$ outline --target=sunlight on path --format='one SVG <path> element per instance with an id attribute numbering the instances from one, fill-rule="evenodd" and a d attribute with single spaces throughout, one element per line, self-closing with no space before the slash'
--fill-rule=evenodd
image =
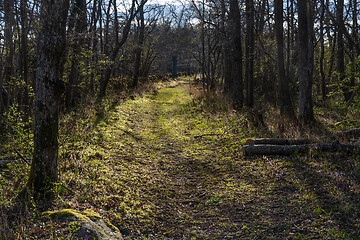
<path id="1" fill-rule="evenodd" d="M 127 159 L 133 163 L 133 171 L 140 171 L 142 180 L 136 179 L 146 185 L 146 191 L 142 190 L 142 198 L 149 203 L 148 207 L 152 209 L 155 218 L 162 218 L 157 222 L 159 229 L 166 229 L 169 236 L 213 235 L 217 228 L 230 228 L 235 224 L 228 221 L 232 210 L 228 208 L 225 212 L 216 205 L 225 206 L 230 203 L 235 204 L 240 202 L 239 196 L 244 194 L 245 188 L 248 194 L 255 190 L 251 183 L 235 180 L 229 175 L 235 164 L 230 156 L 236 157 L 240 151 L 239 136 L 229 138 L 231 126 L 239 123 L 218 114 L 209 114 L 193 106 L 188 85 L 182 84 L 173 88 L 164 88 L 155 93 L 148 96 L 127 102 L 116 109 L 116 113 L 111 118 L 117 123 L 107 126 L 105 139 L 114 139 L 111 155 L 123 159 Z M 193 138 L 205 133 L 217 135 L 197 139 Z M 224 149 L 217 141 L 225 141 L 230 144 Z M 205 234 L 201 228 L 206 228 L 209 232 Z M 205 220 L 217 218 L 215 222 Z M 223 216 L 218 220 L 219 214 Z M 231 143 L 237 141 L 236 145 Z"/>
<path id="2" fill-rule="evenodd" d="M 323 238 L 322 229 L 336 229 L 339 223 L 327 213 L 326 208 L 318 198 L 324 197 L 316 191 L 321 186 L 313 185 L 312 178 L 319 175 L 318 171 L 309 172 L 308 162 L 301 162 L 300 158 L 244 158 L 241 153 L 241 147 L 249 133 L 248 123 L 245 117 L 207 105 L 199 96 L 199 90 L 183 82 L 176 86 L 161 89 L 143 97 L 121 103 L 101 121 L 97 125 L 92 142 L 83 147 L 81 154 L 87 165 L 79 161 L 77 167 L 83 179 L 74 180 L 79 176 L 64 172 L 62 178 L 74 189 L 88 189 L 84 192 L 80 192 L 69 204 L 74 208 L 84 207 L 96 209 L 111 220 L 121 231 L 126 239 L 254 239 L 259 238 L 282 239 L 293 238 L 298 236 L 306 238 Z M 335 199 L 330 198 L 330 204 L 341 206 Z"/>

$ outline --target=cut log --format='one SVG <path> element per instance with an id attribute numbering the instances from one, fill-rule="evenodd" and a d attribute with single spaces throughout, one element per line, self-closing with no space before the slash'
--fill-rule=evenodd
<path id="1" fill-rule="evenodd" d="M 360 146 L 347 144 L 340 144 L 337 140 L 332 143 L 321 143 L 315 144 L 293 145 L 247 145 L 243 147 L 243 152 L 245 156 L 258 155 L 291 155 L 297 153 L 306 153 L 310 150 L 315 150 L 327 152 L 345 152 L 349 153 L 353 152 L 358 151 L 360 152 Z"/>
<path id="2" fill-rule="evenodd" d="M 346 131 L 340 132 L 335 134 L 335 136 L 340 137 L 344 137 L 348 138 L 359 137 L 360 135 L 360 128 L 354 128 L 356 129 L 351 129 Z"/>
<path id="3" fill-rule="evenodd" d="M 292 139 L 274 138 L 263 138 L 259 139 L 248 139 L 245 144 L 246 145 L 266 145 L 264 144 L 271 145 L 300 145 L 314 143 L 315 141 L 316 140 L 308 139 Z"/>
<path id="4" fill-rule="evenodd" d="M 354 128 L 356 129 L 351 129 L 346 131 L 340 132 L 326 136 L 322 137 L 318 139 L 303 138 L 301 139 L 295 139 L 273 138 L 267 138 L 251 139 L 247 139 L 245 145 L 303 145 L 307 144 L 323 142 L 331 140 L 334 140 L 338 138 L 353 138 L 360 137 L 360 128 Z"/>

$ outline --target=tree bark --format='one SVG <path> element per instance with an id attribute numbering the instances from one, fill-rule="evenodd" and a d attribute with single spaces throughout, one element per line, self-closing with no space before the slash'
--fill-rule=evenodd
<path id="1" fill-rule="evenodd" d="M 291 118 L 295 119 L 295 113 L 293 108 L 291 99 L 290 94 L 289 82 L 286 78 L 285 74 L 284 57 L 284 52 L 283 47 L 284 49 L 283 34 L 283 0 L 275 0 L 275 27 L 277 46 L 277 60 L 276 64 L 277 68 L 278 86 L 278 98 L 280 109 L 281 115 L 286 115 Z"/>
<path id="2" fill-rule="evenodd" d="M 320 55 L 319 64 L 321 79 L 322 99 L 325 104 L 326 96 L 326 81 L 324 69 L 324 59 L 325 55 L 324 36 L 324 28 L 323 24 L 324 24 L 325 5 L 324 0 L 321 0 L 320 27 Z"/>
<path id="3" fill-rule="evenodd" d="M 27 186 L 36 200 L 51 200 L 54 196 L 53 188 L 54 184 L 58 179 L 58 114 L 61 95 L 65 89 L 64 84 L 61 80 L 63 70 L 66 40 L 66 23 L 69 0 L 55 0 L 51 1 L 43 0 L 41 3 L 41 8 L 40 19 L 41 27 L 38 38 L 37 49 L 37 62 L 35 92 L 34 121 L 34 151 L 30 174 Z"/>
<path id="4" fill-rule="evenodd" d="M 144 7 L 142 4 L 139 8 L 139 25 L 138 30 L 139 28 L 138 44 L 136 47 L 135 51 L 135 55 L 134 74 L 131 88 L 136 88 L 138 84 L 139 72 L 140 72 L 141 58 L 142 51 L 144 39 L 145 24 L 144 21 Z"/>
<path id="5" fill-rule="evenodd" d="M 238 0 L 230 0 L 230 15 L 229 17 L 232 35 L 231 36 L 231 44 L 232 66 L 231 65 L 232 73 L 232 101 L 235 108 L 242 107 L 243 103 L 243 94 L 242 71 L 242 58 L 241 35 L 241 23 L 240 12 L 238 4 Z"/>
<path id="6" fill-rule="evenodd" d="M 10 83 L 11 81 L 11 77 L 14 76 L 14 54 L 15 48 L 14 50 L 13 32 L 13 28 L 15 24 L 14 15 L 14 0 L 8 0 L 4 1 L 4 16 L 5 26 L 4 33 L 5 53 L 4 60 L 5 58 L 5 63 L 3 75 L 3 79 L 2 83 Z M 11 90 L 4 92 L 2 93 L 6 93 L 8 100 L 12 101 Z M 5 105 L 7 108 L 6 104 Z"/>
<path id="7" fill-rule="evenodd" d="M 299 119 L 302 124 L 308 124 L 314 120 L 312 97 L 313 69 L 313 28 L 312 7 L 311 0 L 298 0 L 298 11 L 299 31 L 298 35 L 299 71 Z"/>
<path id="8" fill-rule="evenodd" d="M 27 44 L 28 31 L 27 8 L 27 4 L 26 0 L 21 0 L 20 3 L 20 7 L 21 29 L 21 34 L 20 39 L 21 37 L 20 50 L 20 67 L 21 75 L 25 84 L 23 94 L 24 105 L 26 106 L 25 113 L 26 118 L 29 118 L 30 112 L 30 108 L 31 104 L 29 94 L 29 86 L 30 84 L 28 80 L 28 62 L 27 53 L 28 49 Z"/>
<path id="9" fill-rule="evenodd" d="M 254 40 L 255 42 L 254 35 L 254 4 L 253 0 L 246 0 L 246 38 L 245 42 L 246 46 L 245 67 L 246 71 L 245 72 L 246 96 L 246 105 L 250 107 L 253 106 L 254 98 L 253 94 L 254 90 L 254 54 L 255 56 L 254 49 Z"/>
<path id="10" fill-rule="evenodd" d="M 350 97 L 349 86 L 348 82 L 344 80 L 345 76 L 344 52 L 344 47 L 343 30 L 341 26 L 342 26 L 343 22 L 344 0 L 338 0 L 337 3 L 337 10 L 336 14 L 337 28 L 337 68 L 339 76 L 339 83 L 343 85 L 342 89 L 344 97 L 345 102 L 349 100 Z"/>
<path id="11" fill-rule="evenodd" d="M 79 80 L 81 74 L 79 69 L 81 49 L 84 43 L 84 34 L 86 30 L 87 26 L 86 9 L 86 4 L 85 0 L 76 0 L 72 9 L 73 18 L 75 24 L 74 29 L 69 29 L 73 36 L 72 45 L 73 54 L 71 64 L 71 68 L 69 77 L 69 81 L 67 85 L 66 94 L 66 106 L 67 110 L 68 110 L 75 106 L 75 96 L 78 95 L 76 90 Z"/>

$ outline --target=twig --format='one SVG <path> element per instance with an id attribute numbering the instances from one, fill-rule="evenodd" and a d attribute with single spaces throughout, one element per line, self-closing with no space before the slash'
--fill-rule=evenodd
<path id="1" fill-rule="evenodd" d="M 17 154 L 23 161 L 29 165 L 30 165 L 29 161 L 21 155 L 17 149 L 15 147 L 14 150 Z"/>
<path id="2" fill-rule="evenodd" d="M 205 136 L 215 136 L 224 135 L 222 134 L 208 133 L 209 134 L 205 134 L 194 136 L 195 139 L 204 137 Z"/>
<path id="3" fill-rule="evenodd" d="M 13 160 L 4 159 L 0 159 L 0 169 L 3 168 L 5 168 L 6 167 L 8 163 L 12 162 Z"/>

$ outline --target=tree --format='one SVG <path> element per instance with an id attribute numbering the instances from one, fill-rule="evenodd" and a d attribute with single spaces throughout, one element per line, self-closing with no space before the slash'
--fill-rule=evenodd
<path id="1" fill-rule="evenodd" d="M 139 74 L 140 70 L 141 58 L 142 51 L 144 39 L 145 24 L 144 23 L 144 7 L 142 4 L 139 8 L 139 22 L 138 27 L 139 31 L 138 36 L 138 43 L 135 50 L 135 57 L 134 74 L 133 78 L 132 87 L 133 88 L 137 87 L 138 83 Z"/>
<path id="2" fill-rule="evenodd" d="M 336 14 L 337 20 L 337 66 L 339 77 L 339 81 L 341 84 L 344 80 L 345 71 L 344 56 L 344 47 L 343 30 L 341 26 L 342 26 L 343 22 L 344 0 L 338 0 L 337 3 L 337 10 Z M 343 92 L 345 101 L 348 101 L 350 97 L 349 90 L 347 84 L 344 83 Z"/>
<path id="3" fill-rule="evenodd" d="M 299 119 L 303 124 L 307 124 L 314 119 L 312 98 L 313 66 L 313 28 L 312 7 L 311 0 L 298 0 L 298 36 L 299 72 Z"/>
<path id="4" fill-rule="evenodd" d="M 246 0 L 246 38 L 245 42 L 246 46 L 245 69 L 246 69 L 245 73 L 246 95 L 246 105 L 249 106 L 253 106 L 254 78 L 254 39 L 254 4 L 253 0 Z"/>
<path id="5" fill-rule="evenodd" d="M 5 26 L 4 35 L 5 49 L 6 47 L 4 59 L 5 57 L 5 64 L 4 68 L 3 77 L 2 75 L 3 82 L 9 83 L 11 80 L 11 78 L 14 74 L 14 51 L 15 53 L 13 38 L 14 16 L 13 7 L 14 9 L 14 1 L 12 0 L 7 0 L 9 1 L 4 1 L 4 16 Z M 9 94 L 7 90 L 2 86 L 2 94 L 7 96 L 5 97 L 9 98 Z M 5 102 L 3 105 L 7 106 L 8 101 L 3 101 Z"/>
<path id="6" fill-rule="evenodd" d="M 241 107 L 243 104 L 243 94 L 242 71 L 242 58 L 241 35 L 241 21 L 239 8 L 238 4 L 238 0 L 230 0 L 230 14 L 229 18 L 230 24 L 230 30 L 232 33 L 230 37 L 231 39 L 231 46 L 232 64 L 231 68 L 232 72 L 232 81 L 231 85 L 232 93 L 232 102 L 235 107 Z"/>
<path id="7" fill-rule="evenodd" d="M 133 0 L 131 7 L 129 11 L 129 16 L 125 21 L 122 33 L 121 39 L 119 39 L 119 33 L 120 25 L 118 21 L 116 0 L 113 0 L 114 10 L 114 31 L 115 35 L 114 37 L 115 41 L 115 45 L 111 52 L 108 50 L 106 51 L 109 59 L 111 62 L 110 66 L 106 68 L 104 72 L 101 80 L 98 94 L 97 99 L 97 104 L 101 103 L 102 100 L 106 93 L 106 89 L 110 79 L 114 65 L 114 63 L 122 46 L 124 45 L 127 40 L 129 33 L 131 29 L 131 23 L 132 21 L 140 10 L 145 4 L 148 0 L 142 0 L 137 9 L 135 9 L 135 4 L 136 0 Z M 108 44 L 105 44 L 105 48 L 106 46 Z"/>
<path id="8" fill-rule="evenodd" d="M 24 85 L 25 83 L 24 100 L 25 106 L 30 107 L 29 90 L 28 71 L 27 44 L 28 41 L 27 37 L 28 33 L 27 6 L 26 0 L 21 0 L 20 3 L 20 7 L 21 29 L 21 34 L 20 39 L 21 37 L 20 50 L 20 71 L 23 79 Z M 26 112 L 28 113 L 31 111 L 27 107 Z M 28 118 L 28 116 L 30 114 L 26 114 Z"/>
<path id="9" fill-rule="evenodd" d="M 221 15 L 220 28 L 222 39 L 223 62 L 223 77 L 224 81 L 223 88 L 225 94 L 227 94 L 230 92 L 231 78 L 231 63 L 230 59 L 231 57 L 229 51 L 229 42 L 227 38 L 227 34 L 225 26 L 226 18 L 226 9 L 225 0 L 221 0 Z"/>
<path id="10" fill-rule="evenodd" d="M 321 79 L 322 99 L 324 103 L 326 99 L 326 84 L 324 68 L 325 47 L 324 44 L 324 28 L 323 23 L 324 25 L 325 6 L 324 0 L 321 0 L 320 13 L 320 55 L 319 64 Z"/>
<path id="11" fill-rule="evenodd" d="M 277 60 L 276 64 L 277 68 L 278 88 L 278 97 L 280 109 L 280 113 L 289 117 L 294 118 L 295 116 L 294 110 L 292 106 L 292 103 L 290 95 L 289 82 L 286 78 L 285 73 L 284 59 L 283 27 L 283 0 L 275 0 L 275 26 L 277 46 Z"/>
<path id="12" fill-rule="evenodd" d="M 76 94 L 76 87 L 79 81 L 80 73 L 79 69 L 81 49 L 84 44 L 84 35 L 86 31 L 87 26 L 86 9 L 86 4 L 85 0 L 75 0 L 72 7 L 70 19 L 68 29 L 69 27 L 69 31 L 73 36 L 71 47 L 72 47 L 73 53 L 71 64 L 71 68 L 69 77 L 69 81 L 67 85 L 66 94 L 66 108 L 69 109 L 75 106 L 75 100 L 74 98 Z"/>
<path id="13" fill-rule="evenodd" d="M 42 0 L 40 18 L 41 27 L 38 38 L 37 47 L 37 67 L 36 71 L 34 117 L 34 150 L 29 179 L 26 187 L 31 191 L 35 200 L 50 200 L 54 197 L 52 189 L 58 178 L 58 122 L 59 106 L 61 98 L 61 94 L 65 89 L 64 84 L 61 79 L 63 70 L 66 41 L 66 27 L 67 13 L 69 5 L 69 0 L 54 0 L 52 1 Z"/>

